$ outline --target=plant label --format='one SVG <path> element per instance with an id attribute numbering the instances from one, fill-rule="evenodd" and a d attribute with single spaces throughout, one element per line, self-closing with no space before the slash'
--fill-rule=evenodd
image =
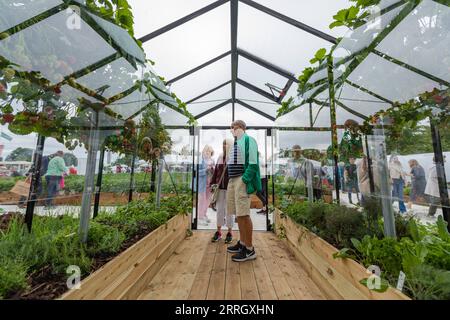
<path id="1" fill-rule="evenodd" d="M 406 276 L 404 272 L 400 271 L 398 281 L 397 286 L 396 288 L 400 291 L 402 291 L 404 284 L 404 283 Z"/>

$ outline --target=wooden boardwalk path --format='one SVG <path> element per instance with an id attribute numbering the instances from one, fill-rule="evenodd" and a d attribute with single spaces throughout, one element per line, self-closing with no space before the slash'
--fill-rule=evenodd
<path id="1" fill-rule="evenodd" d="M 187 300 L 257 300 L 290 299 L 300 300 L 311 299 L 324 299 L 324 296 L 283 242 L 270 232 L 254 232 L 254 243 L 257 254 L 256 260 L 239 263 L 231 261 L 231 255 L 226 251 L 227 245 L 222 241 L 213 244 L 210 240 L 212 231 L 194 231 L 193 236 L 183 241 L 141 294 L 138 299 L 149 300 L 170 300 L 174 299 Z"/>

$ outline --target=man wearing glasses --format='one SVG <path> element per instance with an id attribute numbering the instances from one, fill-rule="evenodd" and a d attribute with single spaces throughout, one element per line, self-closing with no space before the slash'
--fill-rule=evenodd
<path id="1" fill-rule="evenodd" d="M 231 150 L 227 164 L 229 180 L 227 192 L 227 214 L 236 215 L 239 228 L 240 238 L 236 245 L 228 247 L 227 251 L 236 254 L 231 257 L 233 261 L 240 262 L 256 259 L 256 253 L 252 241 L 253 224 L 250 215 L 251 194 L 262 191 L 258 155 L 258 147 L 255 139 L 246 134 L 246 125 L 244 121 L 240 120 L 236 120 L 231 125 L 231 132 L 234 137 L 234 144 Z"/>

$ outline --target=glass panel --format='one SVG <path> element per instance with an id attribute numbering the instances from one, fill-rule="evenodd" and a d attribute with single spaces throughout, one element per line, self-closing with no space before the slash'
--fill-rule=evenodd
<path id="1" fill-rule="evenodd" d="M 287 70 L 297 75 L 302 70 L 306 67 L 310 66 L 310 59 L 319 48 L 330 48 L 331 44 L 326 41 L 298 29 L 266 14 L 260 11 L 239 3 L 239 20 L 238 47 L 257 55 L 261 58 L 267 61 L 278 65 L 282 68 Z M 305 50 L 305 43 L 308 43 L 307 47 L 313 49 Z M 292 41 L 286 41 L 286 39 L 292 39 Z"/>
<path id="2" fill-rule="evenodd" d="M 188 121 L 189 119 L 180 113 L 162 104 L 159 104 L 159 106 L 160 116 L 163 124 L 169 126 L 173 125 L 174 126 L 178 125 L 183 126 L 188 125 Z"/>
<path id="3" fill-rule="evenodd" d="M 312 84 L 320 80 L 328 78 L 328 68 L 324 68 L 314 73 L 308 81 L 308 83 L 310 83 Z"/>
<path id="4" fill-rule="evenodd" d="M 354 30 L 350 30 L 343 38 L 339 43 L 333 53 L 333 57 L 336 57 L 335 61 L 339 61 L 342 58 L 349 56 L 354 53 L 358 52 L 370 45 L 370 44 L 382 30 L 386 28 L 394 18 L 398 15 L 405 5 L 403 5 L 381 16 L 375 15 L 371 21 L 360 27 Z"/>
<path id="5" fill-rule="evenodd" d="M 332 202 L 333 176 L 333 171 L 330 163 L 327 158 L 327 150 L 330 145 L 331 134 L 327 131 L 283 131 L 278 131 L 279 148 L 276 155 L 275 177 L 276 175 L 275 190 L 278 204 L 282 201 L 294 201 L 297 199 L 308 199 L 308 193 L 311 199 L 322 199 L 327 202 Z M 301 170 L 307 160 L 311 164 L 312 169 L 309 175 L 304 175 Z"/>
<path id="6" fill-rule="evenodd" d="M 136 70 L 125 58 L 120 58 L 105 66 L 92 72 L 89 74 L 77 79 L 77 82 L 85 87 L 97 92 L 106 98 L 109 98 L 127 90 L 133 86 L 137 80 L 142 79 L 142 70 Z"/>
<path id="7" fill-rule="evenodd" d="M 249 126 L 270 126 L 270 127 L 274 125 L 274 122 L 246 108 L 239 105 L 239 104 L 235 104 L 235 120 L 240 119 L 244 120 L 248 127 Z"/>
<path id="8" fill-rule="evenodd" d="M 243 57 L 239 57 L 238 76 L 241 79 L 269 93 L 272 93 L 270 89 L 267 85 L 268 84 L 274 85 L 282 90 L 285 86 L 288 80 L 288 79 L 261 66 Z M 275 93 L 277 96 L 279 94 Z"/>
<path id="9" fill-rule="evenodd" d="M 274 117 L 275 117 L 280 106 L 274 102 L 260 95 L 255 92 L 244 87 L 238 84 L 236 88 L 236 93 L 237 99 L 249 104 L 254 107 Z"/>
<path id="10" fill-rule="evenodd" d="M 331 125 L 330 115 L 330 111 L 328 107 L 324 106 L 320 106 L 313 103 L 312 108 L 313 126 L 318 128 L 327 127 L 329 128 Z"/>
<path id="11" fill-rule="evenodd" d="M 140 111 L 144 107 L 148 104 L 155 99 L 152 94 L 144 94 L 141 90 L 137 90 L 120 100 L 115 102 L 108 107 L 113 111 L 121 115 L 125 119 L 126 119 Z"/>
<path id="12" fill-rule="evenodd" d="M 305 104 L 295 109 L 291 112 L 287 114 L 282 116 L 276 120 L 277 127 L 310 127 L 311 124 L 310 119 L 310 112 L 309 105 Z"/>
<path id="13" fill-rule="evenodd" d="M 212 0 L 185 0 L 181 1 L 177 0 L 166 0 L 163 2 L 159 0 L 148 0 L 144 1 L 140 0 L 128 0 L 128 2 L 132 8 L 135 24 L 135 34 L 137 38 L 141 37 L 169 24 L 215 1 Z"/>
<path id="14" fill-rule="evenodd" d="M 406 63 L 440 78 L 450 82 L 450 22 L 450 7 L 431 1 L 423 1 L 417 8 L 417 9 L 404 19 L 397 28 L 386 37 L 377 47 L 378 50 Z"/>
<path id="15" fill-rule="evenodd" d="M 341 9 L 349 7 L 349 2 L 346 0 L 319 0 L 311 1 L 279 0 L 275 1 L 271 0 L 255 0 L 265 6 L 277 11 L 283 14 L 299 21 L 336 37 L 344 36 L 345 28 L 335 28 L 331 30 L 329 29 L 329 25 L 333 20 L 333 16 Z"/>
<path id="16" fill-rule="evenodd" d="M 213 108 L 225 101 L 230 99 L 226 99 L 226 100 L 211 102 L 207 102 L 191 104 L 187 107 L 189 112 L 195 116 L 196 116 Z"/>
<path id="17" fill-rule="evenodd" d="M 231 84 L 221 88 L 188 105 L 187 107 L 189 112 L 190 112 L 194 115 L 197 115 L 206 111 L 231 98 Z"/>
<path id="18" fill-rule="evenodd" d="M 54 83 L 62 81 L 64 77 L 84 68 L 114 53 L 114 49 L 107 44 L 89 25 L 82 21 L 80 29 L 69 30 L 66 26 L 67 16 L 66 12 L 61 12 L 46 19 L 4 40 L 0 41 L 0 55 L 13 62 L 21 66 L 21 68 L 27 71 L 40 71 L 44 77 Z"/>
<path id="19" fill-rule="evenodd" d="M 350 120 L 354 120 L 357 122 L 361 125 L 362 125 L 364 121 L 365 120 L 360 117 L 354 114 L 339 106 L 337 106 L 336 109 L 336 121 L 337 125 L 344 125 L 347 120 L 352 119 Z M 328 108 L 327 111 L 329 112 Z"/>
<path id="20" fill-rule="evenodd" d="M 149 52 L 149 58 L 157 63 L 155 67 L 159 74 L 163 76 L 168 80 L 172 79 L 187 71 L 192 69 L 230 50 L 230 10 L 229 3 L 184 24 L 147 42 L 143 45 L 146 52 Z M 209 75 L 210 78 L 217 75 Z"/>
<path id="21" fill-rule="evenodd" d="M 75 105 L 78 106 L 80 97 L 81 98 L 83 98 L 95 103 L 100 101 L 68 85 L 65 85 L 61 87 L 61 95 L 60 95 L 62 99 L 65 103 L 70 103 Z"/>
<path id="22" fill-rule="evenodd" d="M 228 126 L 231 124 L 232 120 L 232 106 L 233 105 L 229 104 L 197 120 L 199 126 Z"/>
<path id="23" fill-rule="evenodd" d="M 93 14 L 88 13 L 108 34 L 116 43 L 118 45 L 126 51 L 127 53 L 136 58 L 143 63 L 145 60 L 145 55 L 143 51 L 137 44 L 127 31 L 114 24 L 99 17 Z"/>
<path id="24" fill-rule="evenodd" d="M 231 80 L 231 60 L 230 55 L 224 58 L 172 84 L 171 88 L 182 101 L 188 101 L 226 82 Z"/>
<path id="25" fill-rule="evenodd" d="M 367 93 L 347 84 L 346 84 L 336 92 L 336 98 L 348 107 L 356 111 L 361 114 L 368 116 L 372 115 L 380 110 L 384 110 L 388 109 L 391 105 L 382 101 Z"/>
<path id="26" fill-rule="evenodd" d="M 4 0 L 0 2 L 0 12 L 2 13 L 0 17 L 0 33 L 7 30 L 52 8 L 63 3 L 61 0 L 22 0 L 19 2 L 12 0 Z"/>
<path id="27" fill-rule="evenodd" d="M 192 163 L 193 159 L 192 154 L 192 141 L 189 130 L 181 129 L 177 129 L 175 130 L 166 130 L 169 132 L 172 142 L 171 154 L 164 155 L 164 160 L 167 165 L 166 170 L 163 176 L 164 183 L 163 184 L 163 193 L 166 194 L 174 189 L 174 183 L 179 194 L 191 195 Z"/>
<path id="28" fill-rule="evenodd" d="M 433 90 L 435 88 L 440 88 L 439 84 L 404 68 L 390 62 L 374 54 L 370 54 L 353 72 L 349 77 L 349 80 L 379 95 L 392 101 L 397 101 L 402 102 L 411 99 L 424 92 Z"/>

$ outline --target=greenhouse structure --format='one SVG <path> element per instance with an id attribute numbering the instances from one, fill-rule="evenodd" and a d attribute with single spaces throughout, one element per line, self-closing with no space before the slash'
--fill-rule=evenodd
<path id="1" fill-rule="evenodd" d="M 450 165 L 446 156 L 450 154 L 450 0 L 317 0 L 313 1 L 225 0 L 167 1 L 145 0 L 1 0 L 0 13 L 0 300 L 19 299 L 58 300 L 450 300 Z"/>

